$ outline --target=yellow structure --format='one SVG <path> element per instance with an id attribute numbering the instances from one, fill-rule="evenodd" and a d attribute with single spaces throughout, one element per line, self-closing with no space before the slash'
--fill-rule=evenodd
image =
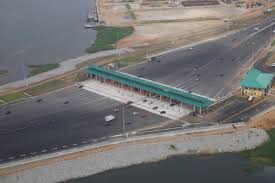
<path id="1" fill-rule="evenodd" d="M 273 77 L 273 74 L 265 73 L 263 73 L 256 69 L 252 69 L 248 71 L 245 77 L 242 81 L 241 83 L 242 93 L 243 95 L 247 96 L 262 97 L 266 95 L 271 86 Z"/>

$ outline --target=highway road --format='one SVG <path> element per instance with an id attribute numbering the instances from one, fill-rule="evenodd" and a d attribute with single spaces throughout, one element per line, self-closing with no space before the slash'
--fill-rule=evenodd
<path id="1" fill-rule="evenodd" d="M 43 96 L 41 102 L 36 102 L 41 98 L 35 98 L 17 103 L 0 107 L 0 163 L 5 161 L 12 160 L 38 154 L 51 152 L 66 148 L 70 148 L 74 146 L 80 145 L 86 142 L 108 136 L 122 134 L 122 103 L 112 100 L 80 88 L 70 87 L 63 90 Z M 147 126 L 159 124 L 161 122 L 165 122 L 167 119 L 158 115 L 152 114 L 140 109 L 125 106 L 125 111 L 126 131 L 133 131 Z M 104 125 L 104 117 L 110 114 L 116 116 L 116 120 L 111 122 L 110 125 Z M 134 116 L 132 112 L 138 112 L 139 114 Z M 114 109 L 119 109 L 120 111 L 114 113 Z M 7 116 L 6 111 L 12 111 Z"/>
<path id="2" fill-rule="evenodd" d="M 43 153 L 51 152 L 84 144 L 95 139 L 122 133 L 122 117 L 121 110 L 115 114 L 114 109 L 121 109 L 122 104 L 118 102 L 79 88 L 70 87 L 63 90 L 42 96 L 42 102 L 37 102 L 37 98 L 30 99 L 17 103 L 0 107 L 0 163 Z M 252 50 L 257 51 L 269 42 L 272 27 L 256 34 L 252 25 L 250 28 L 226 37 L 195 46 L 191 49 L 183 49 L 167 54 L 158 56 L 154 62 L 140 64 L 124 69 L 124 71 L 139 76 L 201 94 L 213 98 L 226 95 L 232 88 L 232 84 L 239 85 L 238 80 L 238 74 L 243 66 L 248 65 L 252 54 Z M 126 113 L 127 131 L 131 131 L 164 122 L 168 119 L 144 111 L 133 107 L 129 109 L 127 106 Z M 105 126 L 103 122 L 105 115 L 114 114 L 118 118 L 109 126 Z M 271 18 L 257 27 L 262 28 L 270 24 Z M 136 116 L 131 115 L 135 111 L 141 113 Z M 7 115 L 7 111 L 12 111 Z"/>
<path id="3" fill-rule="evenodd" d="M 225 96 L 238 87 L 239 88 L 240 74 L 243 70 L 245 72 L 252 63 L 253 52 L 255 58 L 257 51 L 269 44 L 274 26 L 267 28 L 262 31 L 257 31 L 253 28 L 258 27 L 260 30 L 274 22 L 269 18 L 261 24 L 255 25 L 228 36 L 226 36 L 216 40 L 212 40 L 192 47 L 186 48 L 155 57 L 153 61 L 126 68 L 121 71 L 123 71 L 134 75 L 179 88 L 199 94 L 212 98 L 219 98 Z"/>

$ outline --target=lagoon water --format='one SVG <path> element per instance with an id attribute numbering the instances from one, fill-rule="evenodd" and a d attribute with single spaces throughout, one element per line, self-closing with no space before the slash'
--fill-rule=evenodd
<path id="1" fill-rule="evenodd" d="M 22 65 L 35 64 L 41 64 L 54 63 L 58 62 L 85 54 L 85 49 L 96 39 L 96 32 L 92 30 L 87 30 L 83 28 L 86 18 L 89 9 L 95 8 L 95 0 L 0 0 L 0 70 L 8 70 L 8 73 L 4 75 L 0 75 L 0 84 L 22 79 L 23 75 L 22 69 Z M 24 70 L 28 70 L 26 66 Z"/>
<path id="2" fill-rule="evenodd" d="M 247 160 L 238 155 L 230 154 L 223 154 L 223 155 L 199 157 L 195 156 L 182 156 L 174 157 L 158 162 L 133 166 L 124 168 L 107 171 L 96 175 L 67 181 L 66 183 L 111 183 L 154 183 L 152 182 L 160 183 L 275 183 L 275 168 L 264 168 L 252 173 L 245 172 L 243 168 L 248 162 Z M 95 164 L 90 166 L 96 166 Z"/>

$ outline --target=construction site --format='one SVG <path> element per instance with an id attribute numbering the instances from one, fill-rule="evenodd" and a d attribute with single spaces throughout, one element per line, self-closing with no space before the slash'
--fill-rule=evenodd
<path id="1" fill-rule="evenodd" d="M 209 1 L 193 0 L 184 1 L 176 0 L 141 0 L 143 1 L 135 0 L 97 0 L 98 14 L 101 22 L 108 26 L 133 26 L 135 30 L 134 34 L 126 38 L 119 41 L 116 45 L 118 47 L 135 47 L 167 41 L 170 41 L 176 44 L 176 42 L 189 36 L 220 30 L 229 30 L 234 27 L 238 27 L 242 24 L 246 24 L 261 15 L 264 7 L 272 5 L 265 1 L 261 2 L 251 1 L 229 1 L 207 0 Z"/>

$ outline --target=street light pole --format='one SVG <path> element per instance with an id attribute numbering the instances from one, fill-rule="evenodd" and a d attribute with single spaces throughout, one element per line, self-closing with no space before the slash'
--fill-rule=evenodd
<path id="1" fill-rule="evenodd" d="M 250 68 L 252 68 L 254 61 L 254 55 L 255 53 L 254 54 L 255 50 L 254 51 L 255 47 L 254 49 L 256 43 L 254 42 L 252 42 L 252 57 L 251 64 Z"/>
<path id="2" fill-rule="evenodd" d="M 125 114 L 124 109 L 124 105 L 123 103 L 122 114 L 123 112 L 122 116 L 123 128 L 123 135 L 125 135 Z"/>
<path id="3" fill-rule="evenodd" d="M 271 48 L 272 41 L 273 33 L 273 27 L 271 27 L 271 31 L 270 38 L 269 48 Z"/>
<path id="4" fill-rule="evenodd" d="M 27 76 L 26 75 L 24 67 L 25 65 L 24 60 L 25 59 L 21 57 L 21 66 L 23 77 L 23 79 L 25 83 L 25 87 L 28 88 Z M 21 56 L 19 55 L 22 54 L 26 51 L 22 50 L 20 51 L 15 55 Z"/>

